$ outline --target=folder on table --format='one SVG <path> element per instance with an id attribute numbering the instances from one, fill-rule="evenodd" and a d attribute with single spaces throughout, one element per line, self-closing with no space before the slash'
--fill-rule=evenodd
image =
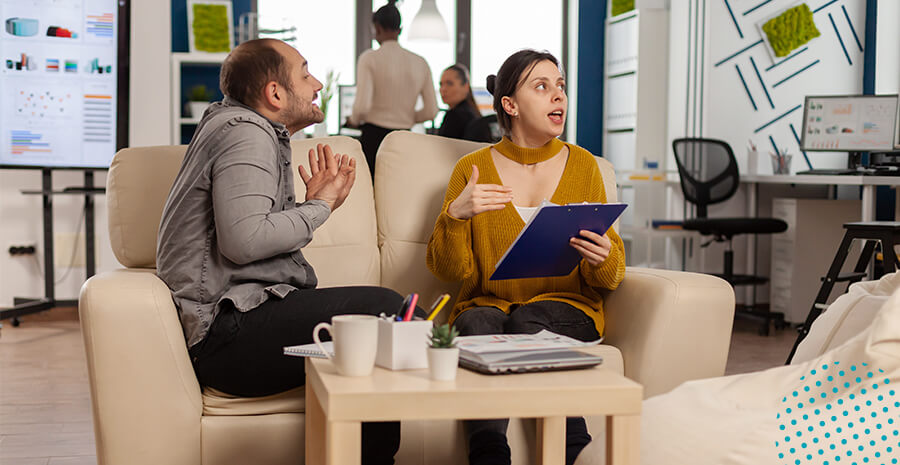
<path id="1" fill-rule="evenodd" d="M 580 263 L 581 255 L 569 244 L 569 239 L 579 235 L 579 230 L 589 230 L 603 236 L 625 209 L 628 205 L 621 203 L 589 203 L 560 205 L 544 202 L 525 226 L 497 264 L 490 280 L 559 276 L 568 275 Z"/>

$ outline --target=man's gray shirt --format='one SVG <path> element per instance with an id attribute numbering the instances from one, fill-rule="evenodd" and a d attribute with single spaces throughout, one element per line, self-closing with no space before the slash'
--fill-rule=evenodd
<path id="1" fill-rule="evenodd" d="M 157 274 L 171 289 L 189 348 L 205 338 L 223 300 L 230 300 L 238 311 L 250 311 L 270 298 L 282 298 L 295 289 L 314 288 L 318 282 L 314 272 L 301 253 L 301 248 L 312 240 L 314 230 L 324 223 L 331 211 L 326 202 L 317 200 L 296 204 L 291 160 L 290 134 L 282 124 L 274 122 L 232 99 L 226 98 L 223 102 L 214 104 L 207 111 L 190 144 L 163 211 L 157 246 Z"/>

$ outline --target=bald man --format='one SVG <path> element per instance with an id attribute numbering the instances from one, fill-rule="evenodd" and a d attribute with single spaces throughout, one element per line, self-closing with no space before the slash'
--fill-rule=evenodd
<path id="1" fill-rule="evenodd" d="M 355 180 L 356 161 L 321 144 L 309 153 L 311 170 L 298 169 L 307 189 L 303 203 L 294 198 L 290 135 L 324 119 L 323 113 L 314 102 L 323 85 L 309 73 L 306 60 L 294 48 L 278 40 L 262 39 L 242 43 L 231 52 L 223 64 L 219 83 L 225 100 L 212 104 L 203 116 L 188 149 L 165 206 L 158 236 L 157 272 L 173 293 L 191 359 L 200 384 L 234 395 L 247 397 L 266 396 L 304 385 L 305 379 L 303 359 L 283 356 L 283 346 L 311 343 L 313 327 L 337 314 L 395 312 L 404 300 L 395 291 L 377 287 L 355 287 L 316 289 L 317 277 L 300 250 L 313 239 L 313 234 L 345 200 Z M 363 464 L 394 464 L 393 457 L 399 447 L 399 422 L 363 424 L 362 451 Z"/>

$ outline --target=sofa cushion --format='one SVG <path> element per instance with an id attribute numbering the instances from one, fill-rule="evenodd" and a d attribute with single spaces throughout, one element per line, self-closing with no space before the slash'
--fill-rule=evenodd
<path id="1" fill-rule="evenodd" d="M 324 138 L 291 140 L 296 198 L 301 201 L 305 198 L 306 188 L 299 176 L 298 166 L 309 168 L 308 151 L 320 143 L 330 145 L 334 152 L 351 156 L 357 161 L 356 180 L 347 199 L 314 234 L 313 240 L 301 251 L 315 270 L 319 282 L 318 287 L 350 286 L 355 285 L 379 285 L 381 281 L 380 270 L 380 255 L 376 238 L 375 204 L 371 178 L 361 146 L 357 140 L 342 135 Z"/>
<path id="2" fill-rule="evenodd" d="M 402 294 L 416 292 L 420 294 L 420 301 L 429 304 L 446 291 L 455 299 L 459 283 L 443 283 L 431 274 L 426 265 L 426 247 L 441 209 L 448 181 L 457 161 L 463 156 L 481 148 L 487 144 L 396 130 L 385 138 L 378 151 L 375 184 L 375 194 L 377 209 L 378 238 L 381 254 L 381 284 Z M 598 156 L 597 161 L 603 177 L 609 203 L 616 201 L 616 184 L 612 164 Z M 449 311 L 438 317 L 441 322 L 448 317 Z M 447 303 L 447 309 L 453 306 L 452 301 Z"/>
<path id="3" fill-rule="evenodd" d="M 376 160 L 375 195 L 377 210 L 378 239 L 381 252 L 381 284 L 402 294 L 417 292 L 420 296 L 420 302 L 430 305 L 441 293 L 448 292 L 455 299 L 459 283 L 443 283 L 433 276 L 426 266 L 426 247 L 442 205 L 447 183 L 457 160 L 463 156 L 482 147 L 487 144 L 402 131 L 396 131 L 389 134 L 381 144 Z M 442 312 L 438 319 L 442 322 L 450 312 Z M 446 303 L 446 308 L 451 308 L 453 301 Z"/>
<path id="4" fill-rule="evenodd" d="M 863 281 L 850 286 L 847 293 L 840 296 L 814 321 L 809 333 L 798 347 L 791 363 L 796 364 L 808 361 L 840 345 L 854 335 L 858 334 L 871 324 L 879 310 L 890 297 L 894 290 L 900 288 L 900 272 L 894 272 L 875 281 Z"/>
<path id="5" fill-rule="evenodd" d="M 162 213 L 169 191 L 180 168 L 187 146 L 155 146 L 123 149 L 116 154 L 111 163 L 107 179 L 108 230 L 112 249 L 118 261 L 124 266 L 130 268 L 155 268 L 157 234 Z"/>
<path id="6" fill-rule="evenodd" d="M 210 387 L 202 387 L 203 415 L 220 416 L 259 415 L 286 413 L 305 413 L 305 387 L 301 386 L 287 391 L 264 397 L 242 397 L 231 395 Z"/>
<path id="7" fill-rule="evenodd" d="M 885 463 L 900 452 L 900 396 L 897 392 L 900 381 L 900 291 L 896 291 L 879 311 L 873 322 L 866 330 L 826 353 L 806 362 L 747 374 L 688 382 L 669 393 L 645 400 L 642 419 L 641 461 L 646 464 L 670 463 L 680 464 L 836 463 L 842 461 L 864 463 Z M 590 445 L 579 459 L 578 464 L 598 463 L 598 446 Z"/>

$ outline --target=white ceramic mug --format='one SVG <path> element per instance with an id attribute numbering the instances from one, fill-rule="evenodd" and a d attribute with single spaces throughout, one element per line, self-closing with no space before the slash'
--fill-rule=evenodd
<path id="1" fill-rule="evenodd" d="M 339 315 L 333 317 L 330 324 L 326 322 L 319 323 L 314 329 L 313 338 L 318 347 L 334 364 L 339 374 L 346 376 L 368 376 L 373 372 L 377 348 L 378 326 L 377 328 L 378 317 L 371 315 Z M 319 333 L 323 328 L 331 334 L 334 347 L 334 356 L 324 349 L 319 337 Z"/>

